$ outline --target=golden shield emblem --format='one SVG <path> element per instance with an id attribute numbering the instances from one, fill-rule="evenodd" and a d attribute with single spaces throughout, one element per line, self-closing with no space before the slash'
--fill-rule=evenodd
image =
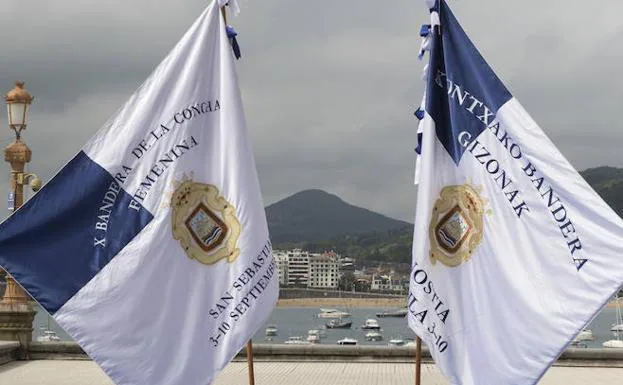
<path id="1" fill-rule="evenodd" d="M 433 264 L 438 260 L 446 266 L 455 267 L 470 259 L 472 254 L 483 238 L 483 228 L 485 201 L 481 197 L 478 190 L 469 184 L 444 187 L 434 205 L 429 227 L 430 257 Z"/>
<path id="2" fill-rule="evenodd" d="M 214 264 L 223 258 L 232 263 L 241 253 L 237 246 L 237 242 L 241 229 L 240 223 L 236 217 L 236 210 L 224 197 L 220 196 L 217 186 L 194 182 L 190 179 L 183 178 L 182 182 L 176 182 L 176 188 L 173 193 L 170 205 L 172 209 L 172 228 L 173 238 L 179 241 L 186 254 L 191 258 L 205 264 Z"/>

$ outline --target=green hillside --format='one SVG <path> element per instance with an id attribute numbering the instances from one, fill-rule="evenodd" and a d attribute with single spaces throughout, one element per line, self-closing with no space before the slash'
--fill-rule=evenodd
<path id="1" fill-rule="evenodd" d="M 267 217 L 272 240 L 276 249 L 302 248 L 314 252 L 331 250 L 363 260 L 377 260 L 399 262 L 410 262 L 411 254 L 413 226 L 409 223 L 393 219 L 347 203 L 338 197 L 320 190 L 307 190 L 293 195 L 266 208 Z M 623 169 L 611 167 L 599 167 L 586 170 L 580 173 L 596 191 L 614 210 L 619 216 L 623 216 Z"/>

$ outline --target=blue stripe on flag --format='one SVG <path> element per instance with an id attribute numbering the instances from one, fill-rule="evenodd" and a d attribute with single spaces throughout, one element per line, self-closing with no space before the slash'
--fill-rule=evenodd
<path id="1" fill-rule="evenodd" d="M 430 57 L 430 70 L 428 80 L 426 110 L 435 122 L 437 136 L 457 165 L 465 150 L 458 142 L 458 136 L 461 131 L 468 131 L 474 139 L 490 124 L 499 108 L 513 97 L 482 57 L 458 23 L 445 1 L 440 1 L 440 26 L 433 27 Z"/>
<path id="2" fill-rule="evenodd" d="M 90 280 L 153 219 L 153 215 L 142 206 L 137 210 L 128 207 L 131 197 L 114 180 L 110 174 L 81 151 L 39 192 L 25 204 L 23 208 L 0 225 L 0 265 L 10 272 L 35 299 L 50 313 L 54 313 Z M 105 238 L 105 246 L 96 242 Z"/>

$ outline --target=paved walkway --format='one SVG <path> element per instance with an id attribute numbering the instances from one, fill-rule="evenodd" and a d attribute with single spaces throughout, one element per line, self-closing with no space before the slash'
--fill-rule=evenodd
<path id="1" fill-rule="evenodd" d="M 412 385 L 414 381 L 414 368 L 413 364 L 377 363 L 293 362 L 257 362 L 255 365 L 256 385 Z M 14 362 L 0 366 L 0 385 L 114 385 L 92 361 L 72 361 L 40 360 L 42 361 Z M 623 385 L 623 368 L 586 368 L 552 367 L 539 384 L 546 385 Z M 244 385 L 248 383 L 247 363 L 233 362 L 226 368 L 213 385 Z M 422 385 L 448 385 L 434 365 L 423 365 L 422 370 Z"/>

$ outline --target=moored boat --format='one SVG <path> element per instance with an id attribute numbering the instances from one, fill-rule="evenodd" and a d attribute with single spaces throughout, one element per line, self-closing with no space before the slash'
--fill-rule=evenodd
<path id="1" fill-rule="evenodd" d="M 321 311 L 317 316 L 317 317 L 322 318 L 347 318 L 351 316 L 350 313 L 338 310 L 339 309 L 333 309 L 321 308 L 320 311 Z"/>
<path id="2" fill-rule="evenodd" d="M 321 341 L 322 337 L 322 336 L 321 332 L 317 329 L 312 329 L 308 331 L 307 341 L 311 342 L 312 343 L 318 343 Z"/>
<path id="3" fill-rule="evenodd" d="M 382 341 L 383 339 L 383 337 L 379 332 L 373 331 L 366 333 L 366 340 L 369 341 Z"/>
<path id="4" fill-rule="evenodd" d="M 590 341 L 594 340 L 592 330 L 588 329 L 584 329 L 576 336 L 573 342 L 577 342 Z"/>
<path id="5" fill-rule="evenodd" d="M 347 337 L 337 341 L 337 344 L 340 345 L 357 345 L 358 341 L 356 339 L 350 338 Z"/>
<path id="6" fill-rule="evenodd" d="M 623 348 L 623 341 L 618 339 L 616 340 L 610 340 L 603 343 L 602 346 L 605 348 Z"/>
<path id="7" fill-rule="evenodd" d="M 291 336 L 283 343 L 288 344 L 295 344 L 295 345 L 299 344 L 306 345 L 310 344 L 310 342 L 306 340 L 299 336 Z"/>
<path id="8" fill-rule="evenodd" d="M 268 324 L 265 330 L 265 336 L 277 336 L 278 334 L 278 329 L 276 325 L 274 324 Z"/>
<path id="9" fill-rule="evenodd" d="M 351 328 L 352 324 L 352 321 L 348 320 L 337 319 L 333 319 L 326 323 L 326 327 L 329 329 L 334 329 L 339 328 L 343 329 L 347 328 Z"/>
<path id="10" fill-rule="evenodd" d="M 394 317 L 398 318 L 405 317 L 407 314 L 407 310 L 405 307 L 404 309 L 400 309 L 393 311 L 376 313 L 376 317 L 380 318 L 387 317 Z"/>
<path id="11" fill-rule="evenodd" d="M 60 341 L 60 337 L 58 337 L 55 331 L 47 329 L 45 329 L 41 331 L 41 335 L 35 339 L 39 342 L 55 342 Z"/>
<path id="12" fill-rule="evenodd" d="M 361 327 L 361 329 L 366 330 L 380 330 L 381 328 L 377 320 L 373 319 L 367 319 Z"/>
<path id="13" fill-rule="evenodd" d="M 401 346 L 405 345 L 406 342 L 403 339 L 399 338 L 393 338 L 389 340 L 389 345 L 392 346 Z"/>

